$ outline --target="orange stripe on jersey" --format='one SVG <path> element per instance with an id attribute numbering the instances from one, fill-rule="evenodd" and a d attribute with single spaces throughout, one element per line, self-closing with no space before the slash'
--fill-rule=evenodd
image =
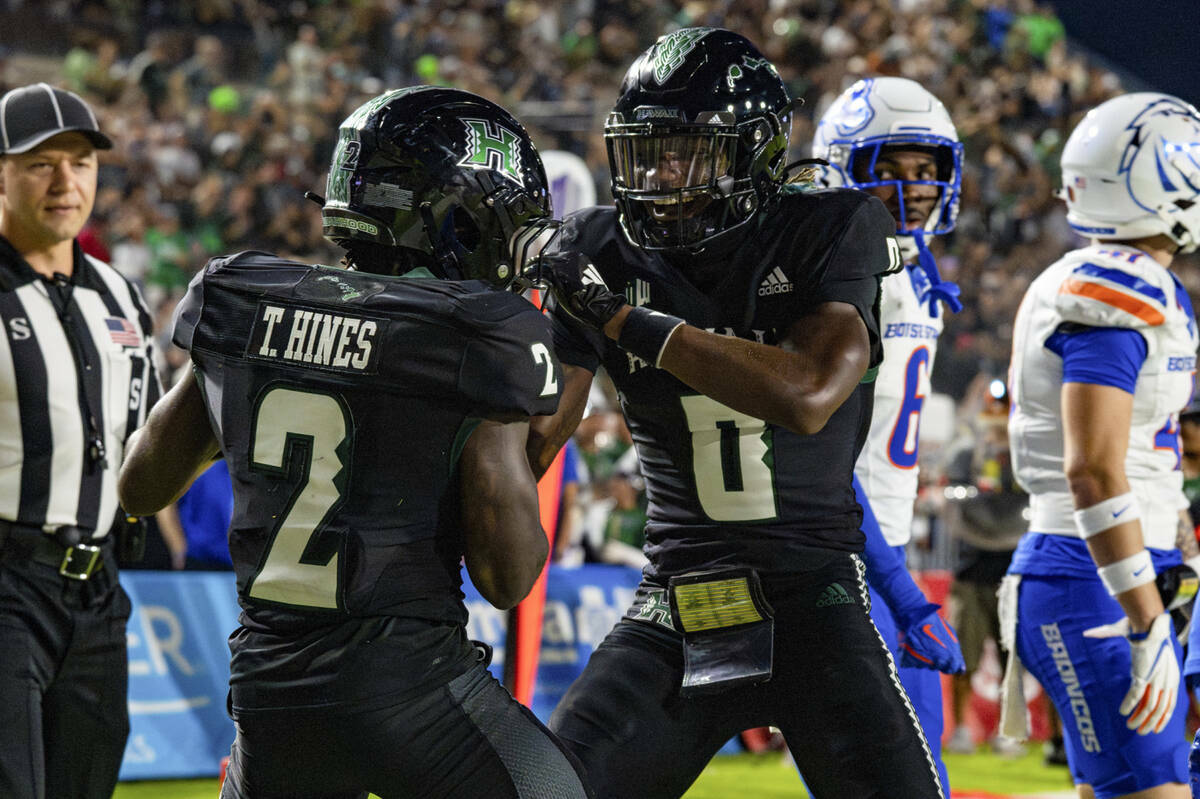
<path id="1" fill-rule="evenodd" d="M 1138 318 L 1152 326 L 1162 325 L 1165 319 L 1162 313 L 1153 306 L 1127 294 L 1096 283 L 1072 279 L 1068 279 L 1060 286 L 1059 293 L 1076 295 L 1091 298 L 1120 309 Z"/>

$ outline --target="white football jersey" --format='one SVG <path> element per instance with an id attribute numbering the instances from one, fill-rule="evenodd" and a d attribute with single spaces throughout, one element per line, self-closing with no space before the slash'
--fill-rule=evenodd
<path id="1" fill-rule="evenodd" d="M 903 270 L 882 279 L 880 315 L 884 357 L 875 381 L 873 413 L 867 440 L 856 463 L 855 471 L 889 546 L 903 546 L 910 540 L 914 505 L 918 484 L 918 441 L 920 416 L 924 400 L 930 390 L 930 376 L 936 351 L 937 338 L 943 328 L 943 310 L 939 301 L 935 316 L 931 315 L 929 296 L 930 282 L 921 266 L 909 265 Z"/>
<path id="2" fill-rule="evenodd" d="M 1144 337 L 1148 355 L 1137 376 L 1125 469 L 1128 480 L 1141 508 L 1143 536 L 1147 547 L 1174 549 L 1178 510 L 1188 506 L 1181 489 L 1178 412 L 1189 402 L 1193 389 L 1197 343 L 1196 326 L 1189 297 L 1169 271 L 1139 249 L 1106 243 L 1070 252 L 1034 280 L 1023 299 L 1015 321 L 1010 380 L 1012 405 L 1009 433 L 1015 478 L 1031 495 L 1031 531 L 1078 537 L 1073 518 L 1074 505 L 1063 470 L 1063 436 L 1060 401 L 1063 371 L 1061 358 L 1043 345 L 1062 323 L 1134 329 Z"/>

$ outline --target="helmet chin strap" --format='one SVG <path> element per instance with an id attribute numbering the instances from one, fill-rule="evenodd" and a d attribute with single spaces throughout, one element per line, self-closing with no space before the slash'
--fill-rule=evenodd
<path id="1" fill-rule="evenodd" d="M 930 282 L 928 296 L 930 317 L 937 317 L 937 303 L 940 299 L 946 304 L 951 313 L 958 313 L 963 307 L 959 299 L 960 289 L 955 283 L 941 280 L 934 257 L 925 242 L 925 230 L 914 230 L 910 234 L 917 251 L 917 261 L 925 273 Z"/>
<path id="2" fill-rule="evenodd" d="M 427 202 L 420 205 L 419 210 L 423 224 L 425 234 L 435 261 L 443 273 L 440 277 L 450 280 L 461 280 L 467 277 L 463 272 L 458 257 L 447 244 L 448 233 L 452 233 L 449 227 L 452 218 L 448 214 L 444 221 L 442 229 L 439 229 L 431 211 L 430 204 Z"/>

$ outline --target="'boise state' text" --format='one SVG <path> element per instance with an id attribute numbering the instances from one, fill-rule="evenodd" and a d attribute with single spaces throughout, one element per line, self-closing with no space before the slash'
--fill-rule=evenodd
<path id="1" fill-rule="evenodd" d="M 936 327 L 915 323 L 900 322 L 902 323 L 890 323 L 886 325 L 883 338 L 903 338 L 936 339 L 940 333 Z"/>

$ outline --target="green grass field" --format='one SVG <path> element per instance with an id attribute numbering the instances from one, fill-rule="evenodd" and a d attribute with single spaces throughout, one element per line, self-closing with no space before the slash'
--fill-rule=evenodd
<path id="1" fill-rule="evenodd" d="M 953 792 L 983 791 L 994 796 L 1042 795 L 1072 790 L 1066 767 L 1047 767 L 1042 764 L 1040 745 L 1033 745 L 1023 758 L 1003 759 L 982 748 L 974 755 L 945 754 Z M 790 765 L 785 765 L 779 753 L 724 755 L 715 758 L 688 793 L 685 799 L 726 799 L 737 796 L 752 796 L 756 799 L 801 799 L 807 795 Z M 114 795 L 114 799 L 216 799 L 218 782 L 214 779 L 121 783 Z"/>

